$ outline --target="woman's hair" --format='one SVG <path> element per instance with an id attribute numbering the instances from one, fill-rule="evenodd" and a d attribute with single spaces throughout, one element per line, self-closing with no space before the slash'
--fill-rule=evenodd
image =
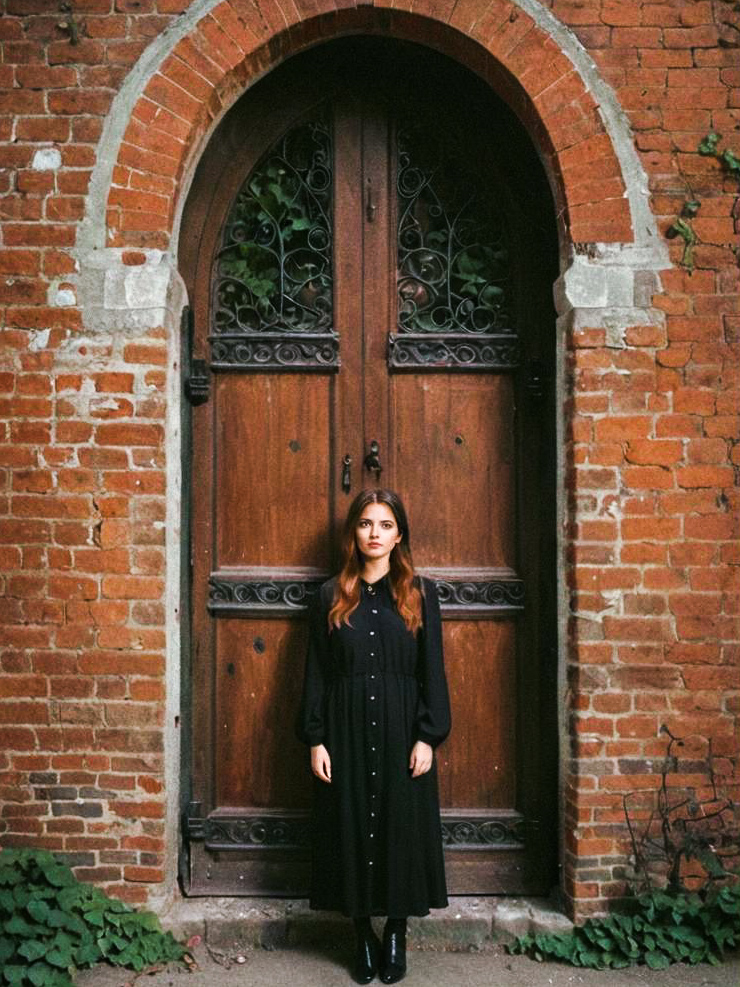
<path id="1" fill-rule="evenodd" d="M 339 627 L 343 621 L 349 625 L 349 617 L 359 604 L 360 596 L 360 573 L 364 564 L 356 542 L 356 529 L 365 508 L 372 503 L 385 504 L 393 514 L 402 539 L 395 545 L 390 555 L 389 585 L 399 613 L 410 632 L 415 632 L 422 624 L 422 603 L 420 590 L 416 582 L 410 546 L 407 515 L 400 497 L 392 491 L 383 489 L 371 489 L 359 492 L 350 506 L 344 526 L 341 545 L 342 559 L 341 569 L 337 578 L 332 605 L 328 617 L 330 629 Z"/>

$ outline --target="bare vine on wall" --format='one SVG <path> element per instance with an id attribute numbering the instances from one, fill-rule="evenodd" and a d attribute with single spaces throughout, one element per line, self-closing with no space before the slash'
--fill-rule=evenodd
<path id="1" fill-rule="evenodd" d="M 720 786 L 711 742 L 698 738 L 675 737 L 665 725 L 660 730 L 668 735 L 669 741 L 661 768 L 661 783 L 657 792 L 634 791 L 624 794 L 623 805 L 632 846 L 635 886 L 645 891 L 661 888 L 677 893 L 686 891 L 687 865 L 693 861 L 700 866 L 702 883 L 722 882 L 736 872 L 740 856 L 740 821 L 738 807 Z"/>
<path id="2" fill-rule="evenodd" d="M 70 44 L 74 46 L 78 44 L 80 39 L 81 25 L 76 21 L 72 5 L 72 2 L 64 2 L 60 3 L 59 10 L 65 16 L 57 25 L 58 28 L 68 34 Z"/>

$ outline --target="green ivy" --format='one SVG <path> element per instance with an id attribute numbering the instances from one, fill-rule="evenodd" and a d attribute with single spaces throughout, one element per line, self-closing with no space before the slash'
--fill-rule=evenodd
<path id="1" fill-rule="evenodd" d="M 154 964 L 172 961 L 185 961 L 188 951 L 168 932 L 163 932 L 155 914 L 135 910 L 121 901 L 109 897 L 99 888 L 78 882 L 69 867 L 49 852 L 36 850 L 3 850 L 0 854 L 0 984 L 20 987 L 72 987 L 74 971 L 102 961 L 140 971 Z"/>
<path id="2" fill-rule="evenodd" d="M 740 160 L 728 147 L 720 152 L 718 148 L 722 135 L 715 132 L 711 132 L 701 141 L 698 147 L 698 153 L 703 156 L 711 156 L 716 158 L 728 174 L 737 179 L 740 179 Z"/>
<path id="3" fill-rule="evenodd" d="M 724 957 L 724 950 L 740 945 L 740 882 L 730 886 L 712 886 L 700 893 L 669 893 L 662 891 L 647 892 L 634 898 L 628 911 L 589 920 L 569 933 L 523 935 L 507 948 L 512 953 L 525 953 L 539 960 L 558 959 L 576 966 L 600 969 L 626 967 L 643 963 L 652 969 L 662 969 L 675 962 L 719 964 Z"/>

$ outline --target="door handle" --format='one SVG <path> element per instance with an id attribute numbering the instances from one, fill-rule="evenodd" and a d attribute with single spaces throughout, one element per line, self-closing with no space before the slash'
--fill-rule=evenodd
<path id="1" fill-rule="evenodd" d="M 370 444 L 370 449 L 364 460 L 364 466 L 371 472 L 375 472 L 376 481 L 379 481 L 380 475 L 382 471 L 382 466 L 379 457 L 380 448 L 379 444 L 376 440 L 372 440 Z"/>
<path id="2" fill-rule="evenodd" d="M 341 486 L 344 493 L 349 493 L 351 488 L 351 468 L 352 460 L 350 455 L 346 454 L 343 458 L 342 463 Z"/>
<path id="3" fill-rule="evenodd" d="M 374 200 L 372 182 L 370 178 L 367 179 L 366 194 L 366 215 L 368 222 L 374 222 L 377 207 Z"/>

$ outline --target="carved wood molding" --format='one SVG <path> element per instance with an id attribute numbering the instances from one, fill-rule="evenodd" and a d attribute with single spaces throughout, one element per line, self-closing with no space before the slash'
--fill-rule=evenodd
<path id="1" fill-rule="evenodd" d="M 192 803 L 184 823 L 188 840 L 202 842 L 207 850 L 215 852 L 228 850 L 239 851 L 252 850 L 256 851 L 283 850 L 305 851 L 310 845 L 310 814 L 306 812 L 293 812 L 233 813 L 202 817 L 200 803 Z M 471 815 L 444 811 L 441 816 L 442 840 L 446 850 L 522 850 L 526 842 L 526 820 L 519 813 L 505 811 Z"/>
<path id="2" fill-rule="evenodd" d="M 210 575 L 208 609 L 214 615 L 244 614 L 253 613 L 262 616 L 300 616 L 305 610 L 311 598 L 329 575 L 313 570 L 292 574 L 245 570 L 220 570 Z M 484 570 L 459 570 L 428 572 L 429 577 L 435 581 L 443 616 L 496 617 L 516 614 L 524 610 L 525 590 L 523 581 L 510 569 Z"/>

